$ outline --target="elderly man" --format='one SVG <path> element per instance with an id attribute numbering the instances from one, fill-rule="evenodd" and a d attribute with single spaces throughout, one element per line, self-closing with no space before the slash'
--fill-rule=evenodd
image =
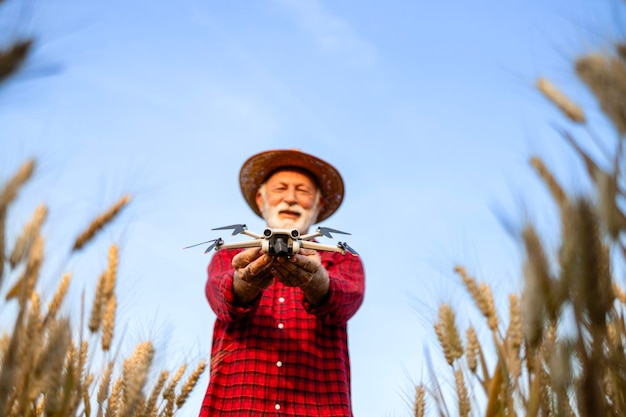
<path id="1" fill-rule="evenodd" d="M 347 339 L 347 323 L 360 307 L 364 294 L 364 270 L 359 257 L 347 254 L 300 249 L 299 253 L 288 258 L 270 256 L 257 248 L 243 250 L 223 249 L 215 253 L 209 265 L 206 296 L 216 315 L 213 337 L 210 380 L 200 413 L 200 417 L 217 416 L 336 416 L 351 417 L 350 366 Z M 343 199 L 344 187 L 340 174 L 333 166 L 318 158 L 297 150 L 273 150 L 254 155 L 243 164 L 240 173 L 240 187 L 246 202 L 272 228 L 298 228 L 303 235 L 315 223 L 326 219 L 338 209 Z"/>

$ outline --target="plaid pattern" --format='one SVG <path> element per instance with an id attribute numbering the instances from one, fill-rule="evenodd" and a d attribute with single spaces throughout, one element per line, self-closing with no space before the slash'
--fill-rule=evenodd
<path id="1" fill-rule="evenodd" d="M 213 334 L 210 380 L 199 417 L 232 416 L 236 417 L 283 416 L 327 416 L 352 417 L 350 390 L 350 366 L 347 339 L 347 322 L 356 312 L 362 303 L 364 294 L 364 270 L 359 257 L 328 252 L 319 252 L 330 279 L 330 294 L 324 305 L 313 307 L 307 302 L 300 289 L 287 287 L 277 281 L 246 307 L 234 305 L 232 257 L 241 250 L 223 250 L 215 253 L 209 265 L 206 292 L 209 303 L 217 316 Z"/>

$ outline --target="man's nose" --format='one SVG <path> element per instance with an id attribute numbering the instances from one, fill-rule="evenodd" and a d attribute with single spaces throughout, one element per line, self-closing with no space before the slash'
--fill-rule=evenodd
<path id="1" fill-rule="evenodd" d="M 297 203 L 297 196 L 295 188 L 287 191 L 285 196 L 284 201 L 291 205 Z"/>

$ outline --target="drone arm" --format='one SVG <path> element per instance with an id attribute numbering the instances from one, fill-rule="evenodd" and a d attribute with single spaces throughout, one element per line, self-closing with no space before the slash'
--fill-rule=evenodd
<path id="1" fill-rule="evenodd" d="M 307 241 L 313 238 L 318 237 L 323 235 L 318 231 L 315 232 L 311 233 L 301 236 L 300 239 L 304 241 Z"/>
<path id="2" fill-rule="evenodd" d="M 252 232 L 246 229 L 247 230 L 243 230 L 241 233 L 256 239 L 263 239 L 263 236 L 259 234 Z"/>
<path id="3" fill-rule="evenodd" d="M 258 239 L 256 240 L 241 242 L 224 243 L 216 246 L 215 248 L 216 250 L 227 249 L 250 248 L 257 247 L 261 247 L 262 245 L 263 239 Z"/>
<path id="4" fill-rule="evenodd" d="M 325 251 L 338 252 L 344 254 L 345 254 L 345 250 L 343 247 L 326 245 L 315 242 L 305 241 L 301 241 L 300 244 L 302 248 L 316 250 L 321 251 Z"/>

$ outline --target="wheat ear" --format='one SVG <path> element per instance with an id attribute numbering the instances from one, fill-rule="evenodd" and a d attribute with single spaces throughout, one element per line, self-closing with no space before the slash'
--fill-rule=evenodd
<path id="1" fill-rule="evenodd" d="M 75 251 L 80 249 L 96 235 L 106 224 L 110 223 L 127 204 L 131 199 L 130 195 L 125 195 L 106 211 L 95 218 L 85 231 L 83 232 L 77 237 L 73 246 L 73 250 Z"/>

